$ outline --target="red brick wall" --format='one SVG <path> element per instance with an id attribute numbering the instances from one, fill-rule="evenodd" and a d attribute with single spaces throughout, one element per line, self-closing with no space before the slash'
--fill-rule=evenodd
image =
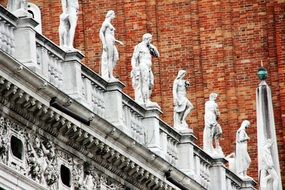
<path id="1" fill-rule="evenodd" d="M 113 23 L 116 29 L 116 37 L 124 42 L 125 46 L 118 46 L 120 54 L 120 60 L 115 71 L 115 75 L 119 76 L 120 80 L 126 84 L 125 92 L 133 96 L 130 75 L 131 67 L 130 60 L 134 46 L 140 41 L 143 34 L 149 32 L 153 34 L 153 42 L 158 48 L 162 57 L 153 60 L 153 69 L 155 76 L 155 87 L 152 100 L 157 101 L 164 112 L 163 117 L 168 123 L 172 124 L 172 83 L 179 69 L 186 69 L 188 73 L 187 77 L 191 84 L 188 96 L 196 108 L 188 120 L 198 139 L 197 144 L 202 145 L 204 104 L 211 92 L 217 92 L 219 96 L 218 102 L 221 113 L 221 122 L 224 133 L 221 144 L 225 153 L 228 154 L 234 150 L 235 133 L 244 119 L 249 119 L 252 125 L 248 132 L 251 139 L 249 143 L 249 152 L 253 162 L 248 173 L 257 179 L 257 135 L 255 106 L 255 90 L 259 82 L 255 75 L 261 59 L 269 72 L 269 77 L 267 81 L 272 88 L 276 127 L 278 138 L 278 144 L 280 157 L 281 171 L 285 171 L 285 105 L 285 0 L 272 0 L 268 1 L 262 0 L 225 0 L 221 1 L 213 0 L 139 0 L 135 1 L 127 0 L 123 1 L 117 0 L 79 0 L 80 6 L 79 20 L 76 34 L 75 47 L 85 54 L 84 63 L 95 71 L 99 72 L 99 66 L 101 47 L 99 36 L 99 31 L 107 10 L 113 9 L 117 16 Z M 42 11 L 43 27 L 44 34 L 58 44 L 58 33 L 59 15 L 61 11 L 60 1 L 30 0 L 40 7 Z M 285 184 L 285 172 L 283 172 L 283 181 Z"/>

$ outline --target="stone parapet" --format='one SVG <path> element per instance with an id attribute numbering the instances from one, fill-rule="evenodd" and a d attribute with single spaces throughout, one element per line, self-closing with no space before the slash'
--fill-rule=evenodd
<path id="1" fill-rule="evenodd" d="M 66 52 L 34 30 L 36 23 L 32 18 L 14 18 L 7 10 L 0 8 L 0 18 L 15 19 L 12 24 L 15 29 L 15 55 L 12 50 L 6 51 L 1 48 L 0 55 L 1 66 L 0 71 L 0 77 L 1 107 L 4 108 L 0 112 L 5 121 L 15 120 L 16 115 L 20 115 L 19 124 L 27 131 L 33 133 L 32 138 L 21 133 L 14 133 L 26 148 L 22 151 L 28 151 L 28 148 L 35 149 L 30 143 L 35 141 L 36 137 L 50 141 L 55 144 L 55 149 L 58 154 L 56 158 L 59 165 L 52 169 L 65 172 L 72 171 L 70 182 L 70 188 L 75 189 L 83 184 L 76 183 L 79 179 L 87 178 L 87 174 L 81 171 L 83 163 L 88 160 L 95 166 L 99 164 L 107 174 L 113 173 L 117 181 L 125 180 L 129 183 L 133 183 L 134 189 L 177 189 L 177 185 L 186 189 L 208 189 L 229 190 L 233 188 L 233 184 L 239 188 L 253 188 L 254 183 L 240 181 L 236 183 L 236 177 L 224 167 L 224 160 L 214 159 L 203 151 L 194 143 L 195 137 L 192 131 L 177 131 L 159 118 L 163 111 L 156 107 L 146 108 L 139 105 L 123 92 L 124 84 L 119 81 L 109 83 L 81 63 L 84 56 L 78 50 Z M 16 170 L 45 188 L 49 188 L 49 183 L 44 176 L 35 176 L 29 173 L 32 167 L 31 155 L 18 161 L 9 162 L 14 156 L 12 150 L 8 150 L 7 164 L 2 158 L 3 163 L 9 166 L 11 170 Z M 55 99 L 67 112 L 55 108 L 50 105 L 50 100 Z M 73 115 L 77 115 L 88 120 L 88 125 L 80 121 Z M 69 185 L 56 181 L 57 187 L 65 189 Z M 170 171 L 173 183 L 165 178 L 165 173 Z M 97 182 L 104 186 L 102 180 Z M 44 140 L 39 141 L 44 144 Z M 23 49 L 26 44 L 27 48 Z"/>

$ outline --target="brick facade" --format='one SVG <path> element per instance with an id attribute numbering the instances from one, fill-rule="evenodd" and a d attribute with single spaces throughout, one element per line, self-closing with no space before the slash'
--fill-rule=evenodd
<path id="1" fill-rule="evenodd" d="M 120 59 L 115 71 L 115 76 L 119 77 L 122 82 L 126 84 L 124 91 L 133 97 L 133 92 L 130 75 L 131 67 L 130 61 L 134 46 L 141 41 L 142 34 L 149 32 L 153 34 L 153 44 L 157 46 L 161 54 L 161 58 L 153 60 L 153 69 L 155 76 L 155 87 L 152 100 L 158 102 L 164 113 L 162 118 L 172 125 L 173 102 L 172 97 L 172 83 L 179 69 L 186 69 L 188 73 L 187 77 L 191 84 L 188 95 L 195 108 L 188 121 L 198 139 L 197 143 L 202 146 L 202 136 L 204 124 L 204 104 L 211 92 L 219 93 L 218 102 L 221 113 L 220 120 L 224 133 L 221 143 L 224 151 L 227 155 L 234 150 L 235 133 L 244 119 L 248 119 L 251 123 L 249 130 L 250 141 L 249 146 L 249 152 L 253 161 L 250 168 L 249 174 L 257 180 L 257 139 L 255 94 L 255 90 L 259 82 L 256 75 L 261 59 L 269 73 L 268 83 L 271 87 L 273 95 L 273 101 L 282 175 L 285 183 L 285 133 L 283 129 L 285 123 L 285 0 L 266 1 L 262 0 L 237 0 L 233 1 L 225 0 L 221 1 L 213 0 L 141 0 L 137 1 L 103 0 L 79 0 L 80 10 L 75 42 L 75 47 L 85 55 L 84 63 L 96 72 L 99 72 L 99 67 L 101 47 L 99 36 L 99 31 L 107 10 L 113 9 L 116 13 L 116 18 L 113 23 L 116 29 L 116 37 L 126 44 L 118 47 L 120 54 Z M 60 1 L 30 0 L 42 9 L 43 34 L 58 44 L 58 38 L 59 15 L 61 11 Z M 5 5 L 5 1 L 0 2 Z"/>

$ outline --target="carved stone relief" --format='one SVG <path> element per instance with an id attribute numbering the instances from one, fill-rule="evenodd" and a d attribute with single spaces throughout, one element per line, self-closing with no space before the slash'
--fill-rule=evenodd
<path id="1" fill-rule="evenodd" d="M 8 152 L 8 134 L 6 126 L 4 126 L 4 119 L 2 116 L 0 119 L 0 162 L 5 163 L 3 164 L 7 164 L 8 154 L 7 156 Z"/>
<path id="2" fill-rule="evenodd" d="M 84 158 L 101 165 L 100 170 L 112 172 L 116 176 L 111 178 L 103 174 L 98 173 L 99 178 L 104 175 L 107 179 L 107 185 L 109 189 L 115 185 L 120 184 L 116 181 L 125 181 L 130 183 L 134 187 L 140 189 L 149 189 L 149 187 L 158 188 L 160 185 L 154 181 L 163 182 L 155 176 L 149 178 L 149 173 L 146 169 L 132 161 L 112 148 L 90 134 L 64 117 L 55 112 L 47 106 L 32 96 L 0 76 L 0 82 L 3 96 L 0 96 L 0 103 L 7 108 L 10 112 L 0 112 L 0 118 L 4 113 L 4 117 L 11 115 L 17 114 L 17 122 L 28 124 L 28 126 L 24 125 L 13 131 L 14 136 L 20 141 L 23 147 L 23 154 L 21 159 L 15 159 L 10 150 L 8 152 L 8 166 L 32 179 L 28 174 L 30 167 L 28 164 L 27 151 L 26 134 L 30 134 L 34 135 L 31 139 L 31 146 L 38 147 L 34 144 L 34 140 L 37 136 L 43 145 L 39 146 L 43 149 L 45 160 L 47 163 L 50 156 L 55 154 L 56 164 L 55 166 L 48 164 L 44 173 L 43 186 L 53 190 L 59 189 L 63 190 L 68 189 L 74 189 L 73 176 L 71 175 L 73 167 L 72 163 L 74 155 L 84 154 Z M 70 181 L 70 187 L 64 188 L 60 188 L 61 176 L 60 171 L 62 165 L 71 177 L 65 181 Z M 49 153 L 45 153 L 44 148 L 49 146 L 45 144 L 48 139 L 55 143 L 59 140 L 63 143 L 60 146 L 54 145 L 53 151 L 51 148 Z M 63 147 L 73 150 L 73 154 L 68 153 L 63 153 Z M 90 180 L 90 176 L 84 174 L 83 179 Z M 165 184 L 168 188 L 172 189 L 169 185 Z M 137 180 L 138 175 L 142 180 Z M 9 141 L 8 148 L 11 145 Z M 8 139 L 11 137 L 8 134 Z M 22 130 L 24 129 L 29 130 L 29 131 Z M 13 160 L 12 164 L 9 163 Z"/>
<path id="3" fill-rule="evenodd" d="M 65 189 L 86 190 L 107 189 L 105 190 L 124 189 L 122 185 L 116 182 L 104 174 L 100 173 L 95 170 L 93 165 L 82 160 L 56 146 L 52 141 L 38 134 L 34 131 L 26 129 L 11 121 L 11 120 L 0 115 L 0 162 L 11 167 L 12 169 L 16 170 L 30 178 L 36 182 L 46 187 L 51 190 L 61 189 L 60 183 L 63 181 L 61 179 L 60 166 L 63 165 L 68 169 L 70 169 L 71 176 L 70 181 L 70 187 L 64 188 Z M 14 144 L 11 138 L 16 139 Z M 12 150 L 11 146 L 16 150 Z M 21 153 L 17 153 L 16 149 Z M 21 142 L 23 146 L 21 149 Z"/>

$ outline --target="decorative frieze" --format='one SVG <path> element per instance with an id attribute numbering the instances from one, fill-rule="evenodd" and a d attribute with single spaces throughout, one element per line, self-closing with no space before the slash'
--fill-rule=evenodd
<path id="1" fill-rule="evenodd" d="M 15 51 L 15 30 L 16 28 L 14 23 L 9 21 L 1 15 L 0 18 L 0 49 L 7 53 L 11 55 L 14 55 Z"/>
<path id="2" fill-rule="evenodd" d="M 132 184 L 137 186 L 141 189 L 156 188 L 158 189 L 171 188 L 168 184 L 147 171 L 141 166 L 115 150 L 104 142 L 96 138 L 82 128 L 67 119 L 35 98 L 25 92 L 19 88 L 13 88 L 16 86 L 3 78 L 1 78 L 0 92 L 8 95 L 0 97 L 1 102 L 8 102 L 7 106 L 12 110 L 16 112 L 29 121 L 38 125 L 42 129 L 55 137 L 59 136 L 63 143 L 67 144 L 91 158 L 110 171 L 125 179 L 132 181 Z M 46 139 L 37 135 L 31 131 L 18 133 L 23 135 L 19 139 L 23 144 L 23 148 L 25 152 L 25 161 L 17 162 L 15 168 L 25 175 L 37 182 L 52 189 L 56 189 L 61 183 L 60 176 L 61 170 L 67 171 L 70 168 L 72 176 L 70 180 L 74 180 L 73 175 L 81 175 L 80 181 L 92 181 L 90 176 L 83 172 L 76 173 L 74 167 L 71 163 L 73 156 L 67 153 L 63 154 L 62 151 Z M 106 189 L 111 189 L 118 186 L 112 184 L 108 178 L 107 183 L 98 183 L 100 187 L 106 185 Z M 75 184 L 71 183 L 70 187 L 76 189 L 88 188 L 83 187 L 80 182 Z M 3 150 L 1 156 L 5 159 L 5 149 L 3 144 Z M 54 161 L 53 153 L 57 159 Z M 61 169 L 61 165 L 67 168 Z M 15 89 L 10 93 L 11 88 Z M 8 156 L 8 161 L 12 158 Z M 12 99 L 16 101 L 11 102 Z M 1 137 L 1 139 L 6 136 Z"/>
<path id="3" fill-rule="evenodd" d="M 100 172 L 95 170 L 93 165 L 78 158 L 54 144 L 45 137 L 38 135 L 33 131 L 17 124 L 2 116 L 0 118 L 0 133 L 1 131 L 0 140 L 0 160 L 3 164 L 8 165 L 11 169 L 16 170 L 26 176 L 38 183 L 52 190 L 61 189 L 92 190 L 96 188 L 109 189 L 123 189 L 122 185 Z M 100 143 L 103 149 L 108 152 L 108 148 L 103 148 L 102 143 Z M 64 175 L 70 173 L 70 178 Z"/>

